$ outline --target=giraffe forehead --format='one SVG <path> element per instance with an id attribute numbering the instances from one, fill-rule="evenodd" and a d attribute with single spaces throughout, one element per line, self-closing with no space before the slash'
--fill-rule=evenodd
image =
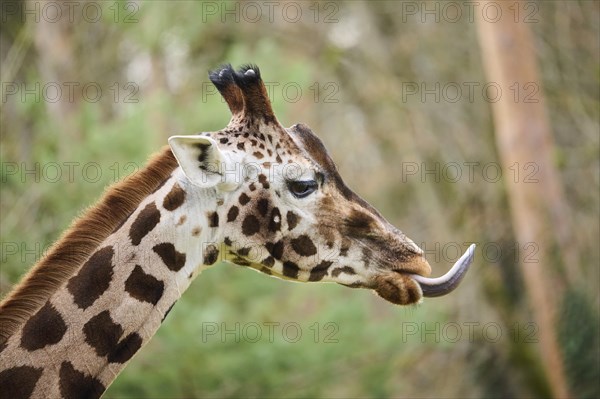
<path id="1" fill-rule="evenodd" d="M 323 143 L 312 131 L 307 125 L 301 124 L 296 124 L 287 130 L 296 142 L 305 150 L 309 157 L 323 172 L 332 183 L 335 188 L 343 198 L 356 206 L 364 209 L 379 219 L 383 219 L 383 216 L 371 205 L 351 190 L 344 182 L 340 175 L 334 162 L 330 156 Z"/>
<path id="2" fill-rule="evenodd" d="M 240 118 L 233 117 L 228 126 L 223 129 L 216 132 L 207 133 L 212 136 L 222 145 L 228 146 L 240 151 L 261 150 L 265 152 L 270 149 L 273 155 L 287 156 L 292 156 L 296 157 L 304 155 L 302 150 L 291 136 L 289 130 L 279 124 L 267 123 L 250 118 Z"/>
<path id="3" fill-rule="evenodd" d="M 308 126 L 300 123 L 288 128 L 284 128 L 279 125 L 256 123 L 251 119 L 235 119 L 224 129 L 215 133 L 211 133 L 221 145 L 236 152 L 244 152 L 253 156 L 258 160 L 258 164 L 262 167 L 263 173 L 258 172 L 249 180 L 255 180 L 266 175 L 267 182 L 319 179 L 318 175 L 324 175 L 328 181 L 333 183 L 328 186 L 335 191 L 353 207 L 362 208 L 377 218 L 382 218 L 378 211 L 347 187 L 343 181 L 334 163 L 322 141 L 312 131 Z M 270 188 L 268 184 L 263 182 L 264 188 Z M 337 206 L 344 206 L 344 203 L 338 203 Z M 241 169 L 246 172 L 243 164 Z M 249 162 L 255 164 L 253 160 Z"/>

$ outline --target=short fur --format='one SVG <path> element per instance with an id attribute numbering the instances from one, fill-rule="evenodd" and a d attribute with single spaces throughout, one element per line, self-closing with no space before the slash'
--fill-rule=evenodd
<path id="1" fill-rule="evenodd" d="M 100 201 L 89 209 L 79 218 L 74 221 L 70 227 L 54 245 L 45 257 L 39 260 L 18 286 L 0 303 L 0 349 L 19 327 L 44 305 L 50 296 L 63 285 L 105 239 L 122 224 L 146 197 L 158 189 L 169 177 L 178 164 L 169 147 L 165 146 L 161 151 L 150 158 L 147 167 L 108 188 Z"/>

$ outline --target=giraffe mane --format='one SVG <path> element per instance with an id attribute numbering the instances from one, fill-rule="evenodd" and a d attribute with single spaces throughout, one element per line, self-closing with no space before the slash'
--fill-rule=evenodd
<path id="1" fill-rule="evenodd" d="M 84 211 L 83 215 L 75 219 L 59 240 L 55 242 L 45 256 L 40 259 L 15 288 L 8 294 L 0 304 L 0 349 L 19 326 L 40 309 L 49 297 L 64 284 L 106 238 L 120 227 L 146 197 L 154 192 L 164 184 L 178 164 L 169 147 L 165 147 L 150 158 L 146 167 L 121 181 L 108 187 L 99 201 Z"/>

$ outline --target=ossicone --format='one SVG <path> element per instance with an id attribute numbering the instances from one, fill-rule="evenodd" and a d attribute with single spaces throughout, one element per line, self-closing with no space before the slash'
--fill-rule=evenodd
<path id="1" fill-rule="evenodd" d="M 209 78 L 221 94 L 227 103 L 231 111 L 234 118 L 242 119 L 245 118 L 248 122 L 253 121 L 267 123 L 276 123 L 276 118 L 273 112 L 266 88 L 262 80 L 258 66 L 249 64 L 242 66 L 239 70 L 235 71 L 229 63 L 221 66 L 215 70 L 209 72 Z"/>

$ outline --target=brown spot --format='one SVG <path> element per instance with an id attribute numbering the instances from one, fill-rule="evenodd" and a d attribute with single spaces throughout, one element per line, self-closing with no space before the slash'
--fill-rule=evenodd
<path id="1" fill-rule="evenodd" d="M 268 267 L 272 267 L 274 264 L 274 258 L 272 256 L 268 256 L 268 257 L 264 259 L 261 263 L 266 266 Z"/>
<path id="2" fill-rule="evenodd" d="M 240 142 L 238 143 L 237 144 L 237 148 L 240 150 L 244 151 L 245 149 L 245 142 Z"/>
<path id="3" fill-rule="evenodd" d="M 348 266 L 343 266 L 345 267 L 340 267 L 333 269 L 331 274 L 333 278 L 334 277 L 337 277 L 339 274 L 344 273 L 352 275 L 355 275 L 356 273 L 354 269 Z"/>
<path id="4" fill-rule="evenodd" d="M 271 213 L 271 217 L 270 217 L 268 229 L 272 232 L 276 232 L 280 230 L 281 226 L 281 215 L 280 210 L 276 207 L 274 207 Z"/>
<path id="5" fill-rule="evenodd" d="M 301 219 L 299 216 L 292 211 L 288 211 L 286 215 L 287 225 L 288 223 L 288 229 L 289 231 L 293 230 Z"/>
<path id="6" fill-rule="evenodd" d="M 185 265 L 186 255 L 177 251 L 172 243 L 162 243 L 156 245 L 152 248 L 155 253 L 159 255 L 159 256 L 167 267 L 172 271 L 179 271 Z"/>
<path id="7" fill-rule="evenodd" d="M 245 193 L 242 193 L 239 198 L 239 202 L 241 205 L 245 205 L 250 201 L 250 197 Z"/>
<path id="8" fill-rule="evenodd" d="M 249 186 L 250 191 L 254 191 L 256 190 L 256 186 L 255 183 L 251 183 Z"/>
<path id="9" fill-rule="evenodd" d="M 67 329 L 66 325 L 62 317 L 54 307 L 48 301 L 38 312 L 31 317 L 23 327 L 21 341 L 21 346 L 29 351 L 40 349 L 46 346 L 58 343 L 63 337 Z"/>
<path id="10" fill-rule="evenodd" d="M 299 268 L 295 263 L 288 261 L 287 261 L 283 263 L 283 268 L 282 272 L 284 276 L 295 279 L 298 277 Z"/>
<path id="11" fill-rule="evenodd" d="M 225 237 L 224 240 L 225 245 L 229 246 L 230 247 L 231 247 L 233 243 L 232 242 L 230 238 L 229 237 Z"/>
<path id="12" fill-rule="evenodd" d="M 133 298 L 156 305 L 163 295 L 164 289 L 164 283 L 153 276 L 144 272 L 141 266 L 137 265 L 125 282 L 125 289 Z"/>
<path id="13" fill-rule="evenodd" d="M 309 278 L 309 281 L 318 281 L 322 280 L 323 277 L 327 275 L 329 267 L 334 263 L 330 261 L 323 261 L 320 263 L 311 270 Z"/>
<path id="14" fill-rule="evenodd" d="M 242 224 L 242 230 L 243 234 L 247 236 L 251 236 L 255 234 L 259 231 L 260 227 L 258 219 L 253 215 L 251 214 L 246 216 Z"/>
<path id="15" fill-rule="evenodd" d="M 219 223 L 219 217 L 217 213 L 218 212 L 209 212 L 211 213 L 207 213 L 208 223 L 209 223 L 209 227 L 215 228 L 218 227 Z"/>
<path id="16" fill-rule="evenodd" d="M 253 155 L 255 157 L 258 159 L 261 159 L 265 156 L 262 153 L 257 151 L 258 152 L 254 152 Z"/>
<path id="17" fill-rule="evenodd" d="M 264 189 L 266 189 L 270 188 L 270 185 L 268 181 L 266 176 L 264 174 L 260 174 L 258 177 L 259 181 L 263 186 Z"/>
<path id="18" fill-rule="evenodd" d="M 92 305 L 108 288 L 112 279 L 113 272 L 112 259 L 114 252 L 112 247 L 109 246 L 96 251 L 81 268 L 78 274 L 69 280 L 67 287 L 73 297 L 75 302 L 79 308 L 85 309 Z"/>
<path id="19" fill-rule="evenodd" d="M 284 246 L 282 240 L 279 240 L 279 241 L 273 244 L 274 243 L 268 243 L 265 245 L 269 253 L 276 259 L 280 260 L 283 255 Z"/>
<path id="20" fill-rule="evenodd" d="M 140 335 L 135 332 L 129 333 L 129 335 L 119 342 L 112 352 L 108 356 L 108 361 L 112 363 L 125 363 L 130 360 L 137 351 L 141 348 L 143 341 Z"/>
<path id="21" fill-rule="evenodd" d="M 249 247 L 246 247 L 239 249 L 237 252 L 238 255 L 243 256 L 248 256 L 251 250 L 251 248 Z"/>
<path id="22" fill-rule="evenodd" d="M 156 207 L 155 203 L 150 203 L 139 213 L 136 219 L 132 224 L 129 233 L 133 245 L 139 245 L 142 239 L 151 231 L 152 231 L 159 222 L 161 217 L 160 211 Z"/>
<path id="23" fill-rule="evenodd" d="M 210 265 L 214 264 L 217 260 L 218 259 L 219 251 L 216 246 L 211 244 L 211 245 L 206 246 L 205 250 L 204 251 L 204 259 L 203 263 L 206 265 Z"/>
<path id="24" fill-rule="evenodd" d="M 6 369 L 0 372 L 0 386 L 2 390 L 1 396 L 5 398 L 18 399 L 25 399 L 30 397 L 38 381 L 42 374 L 43 370 L 42 368 L 36 368 L 28 366 L 20 366 Z"/>
<path id="25" fill-rule="evenodd" d="M 77 370 L 73 367 L 72 363 L 68 361 L 62 362 L 59 374 L 59 382 L 60 392 L 63 398 L 68 399 L 91 398 L 100 398 L 106 388 L 104 386 L 99 380 L 91 376 L 87 376 L 82 372 Z"/>
<path id="26" fill-rule="evenodd" d="M 311 256 L 316 254 L 317 250 L 311 239 L 306 235 L 303 235 L 291 240 L 291 245 L 295 252 L 302 256 Z"/>
<path id="27" fill-rule="evenodd" d="M 176 209 L 182 205 L 185 199 L 186 192 L 178 185 L 180 184 L 175 183 L 170 191 L 164 199 L 163 203 L 163 207 L 167 210 L 172 211 Z"/>
<path id="28" fill-rule="evenodd" d="M 84 326 L 85 341 L 93 348 L 98 356 L 107 356 L 108 361 L 112 363 L 126 363 L 140 348 L 142 343 L 142 339 L 137 333 L 133 332 L 119 342 L 120 337 L 123 333 L 123 328 L 111 319 L 108 309 L 91 318 Z"/>
<path id="29" fill-rule="evenodd" d="M 264 198 L 261 198 L 257 203 L 257 208 L 260 214 L 264 217 L 268 213 L 269 207 L 269 200 Z"/>
<path id="30" fill-rule="evenodd" d="M 179 226 L 183 224 L 186 220 L 187 219 L 186 215 L 181 215 L 176 225 Z"/>
<path id="31" fill-rule="evenodd" d="M 195 227 L 192 231 L 192 233 L 191 231 L 192 236 L 198 236 L 200 234 L 201 230 L 201 228 L 199 227 Z"/>
<path id="32" fill-rule="evenodd" d="M 120 325 L 113 322 L 108 310 L 105 310 L 90 319 L 84 326 L 83 331 L 85 335 L 85 341 L 94 349 L 98 356 L 105 356 L 109 354 L 118 341 L 123 332 L 123 330 Z"/>
<path id="33" fill-rule="evenodd" d="M 239 213 L 239 209 L 238 207 L 234 205 L 229 210 L 227 216 L 227 222 L 231 222 L 235 221 Z"/>

